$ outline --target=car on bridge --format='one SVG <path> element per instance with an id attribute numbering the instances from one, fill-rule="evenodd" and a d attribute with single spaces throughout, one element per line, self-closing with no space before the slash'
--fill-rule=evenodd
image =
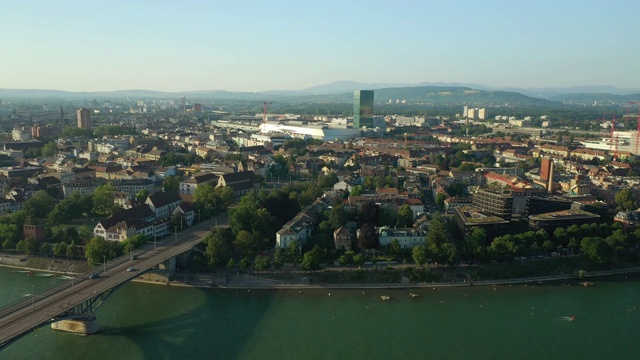
<path id="1" fill-rule="evenodd" d="M 99 274 L 95 273 L 92 273 L 89 277 L 89 279 L 94 279 L 98 278 Z"/>
<path id="2" fill-rule="evenodd" d="M 126 271 L 130 272 L 137 271 L 137 269 L 133 267 L 130 267 L 126 269 L 128 270 Z"/>

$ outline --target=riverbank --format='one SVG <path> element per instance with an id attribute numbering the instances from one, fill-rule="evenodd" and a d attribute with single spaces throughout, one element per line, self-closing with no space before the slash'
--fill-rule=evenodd
<path id="1" fill-rule="evenodd" d="M 209 274 L 178 274 L 174 280 L 169 282 L 136 279 L 132 281 L 159 285 L 204 288 L 215 288 L 240 290 L 263 289 L 289 289 L 293 290 L 316 289 L 409 289 L 476 286 L 491 286 L 525 284 L 533 284 L 533 286 L 551 282 L 557 282 L 566 280 L 565 286 L 580 286 L 584 279 L 578 279 L 575 275 L 544 276 L 508 279 L 467 282 L 433 282 L 411 283 L 412 282 L 378 284 L 374 283 L 337 284 L 327 283 L 315 283 L 312 278 L 315 273 L 295 274 L 304 276 L 298 277 L 297 282 L 270 278 L 265 274 L 233 274 L 224 276 Z M 640 266 L 635 268 L 617 269 L 591 272 L 584 275 L 585 279 L 606 276 L 636 273 L 640 271 Z"/>
<path id="2" fill-rule="evenodd" d="M 361 269 L 332 269 L 316 272 L 292 271 L 245 274 L 237 273 L 233 274 L 183 273 L 178 273 L 172 281 L 161 280 L 157 278 L 147 279 L 138 278 L 133 281 L 161 285 L 209 288 L 240 289 L 292 289 L 296 290 L 311 289 L 410 289 L 443 287 L 486 286 L 538 283 L 566 280 L 574 280 L 570 285 L 574 285 L 585 280 L 578 279 L 574 273 L 569 274 L 547 275 L 499 279 L 479 280 L 465 279 L 461 280 L 453 275 L 458 275 L 459 269 L 452 267 L 438 269 L 449 273 L 450 281 L 411 281 L 402 269 L 387 270 Z M 16 269 L 38 272 L 47 272 L 64 275 L 74 275 L 88 272 L 92 269 L 84 262 L 61 259 L 7 255 L 1 254 L 0 259 L 0 266 Z M 625 268 L 597 271 L 588 271 L 584 274 L 584 278 L 640 272 L 640 267 Z M 349 276 L 350 283 L 339 283 L 334 276 Z M 373 277 L 363 278 L 362 274 L 367 275 L 373 274 Z M 369 281 L 352 281 L 355 279 L 368 279 Z"/>
<path id="3" fill-rule="evenodd" d="M 66 275 L 75 275 L 89 271 L 91 268 L 83 261 L 71 261 L 63 259 L 58 259 L 38 257 L 32 257 L 0 254 L 0 266 L 15 269 L 38 272 L 45 272 Z"/>

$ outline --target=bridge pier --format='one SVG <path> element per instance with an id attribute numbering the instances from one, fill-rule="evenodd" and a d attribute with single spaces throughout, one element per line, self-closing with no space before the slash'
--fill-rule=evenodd
<path id="1" fill-rule="evenodd" d="M 95 318 L 88 319 L 67 319 L 58 321 L 51 324 L 51 328 L 55 330 L 65 331 L 78 334 L 85 335 L 89 335 L 97 332 L 98 328 L 97 323 Z"/>

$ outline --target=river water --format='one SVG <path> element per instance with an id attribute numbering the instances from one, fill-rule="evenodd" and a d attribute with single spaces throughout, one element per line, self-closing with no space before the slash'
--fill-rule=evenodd
<path id="1" fill-rule="evenodd" d="M 594 278 L 595 287 L 577 286 L 578 281 L 564 281 L 574 285 L 566 288 L 557 283 L 486 287 L 468 287 L 407 290 L 319 290 L 230 290 L 187 288 L 137 283 L 126 284 L 110 298 L 97 314 L 100 333 L 87 337 L 41 328 L 0 352 L 0 359 L 353 359 L 634 359 L 640 356 L 636 338 L 640 329 L 640 275 L 625 275 L 612 278 Z M 0 305 L 30 294 L 32 284 L 36 292 L 61 280 L 19 274 L 0 267 Z M 391 301 L 381 301 L 379 295 L 391 295 Z M 410 292 L 421 295 L 416 298 L 409 297 Z"/>

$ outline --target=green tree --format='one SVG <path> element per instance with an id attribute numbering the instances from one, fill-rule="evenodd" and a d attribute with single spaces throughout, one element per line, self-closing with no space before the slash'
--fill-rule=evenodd
<path id="1" fill-rule="evenodd" d="M 268 270 L 271 266 L 271 258 L 267 256 L 261 255 L 257 255 L 254 261 L 254 266 L 256 270 L 263 271 Z"/>
<path id="2" fill-rule="evenodd" d="M 178 175 L 176 176 L 168 176 L 163 179 L 163 192 L 169 194 L 178 194 L 179 192 L 179 185 L 183 178 L 183 177 Z"/>
<path id="3" fill-rule="evenodd" d="M 209 265 L 214 267 L 223 266 L 227 264 L 231 258 L 232 254 L 232 247 L 231 249 L 232 239 L 229 231 L 217 229 L 208 234 L 205 238 L 204 241 L 206 245 L 205 250 L 205 256 Z"/>
<path id="4" fill-rule="evenodd" d="M 353 257 L 353 261 L 354 265 L 359 266 L 360 266 L 364 265 L 365 261 L 365 258 L 363 254 L 358 254 Z"/>
<path id="5" fill-rule="evenodd" d="M 2 244 L 2 249 L 5 251 L 11 250 L 16 248 L 17 242 L 10 239 L 5 239 Z"/>
<path id="6" fill-rule="evenodd" d="M 14 248 L 16 244 L 21 238 L 22 234 L 20 230 L 17 225 L 10 223 L 0 223 L 0 238 L 3 242 L 3 249 L 12 249 Z M 9 248 L 5 248 L 4 245 L 5 241 L 10 247 Z"/>
<path id="7" fill-rule="evenodd" d="M 67 250 L 67 244 L 63 242 L 62 243 L 58 243 L 54 245 L 53 250 L 55 256 L 57 257 L 61 257 L 66 256 Z"/>
<path id="8" fill-rule="evenodd" d="M 302 265 L 304 270 L 308 271 L 319 270 L 320 268 L 321 256 L 321 250 L 319 246 L 315 245 L 312 250 L 305 253 L 303 258 Z"/>
<path id="9" fill-rule="evenodd" d="M 234 247 L 239 250 L 242 254 L 247 255 L 252 255 L 256 253 L 258 248 L 256 240 L 252 234 L 245 230 L 241 230 L 236 236 L 235 240 L 233 242 Z"/>
<path id="10" fill-rule="evenodd" d="M 379 238 L 374 224 L 370 223 L 364 223 L 361 227 L 358 236 L 358 245 L 361 249 L 365 251 L 369 249 L 377 249 L 379 246 Z"/>
<path id="11" fill-rule="evenodd" d="M 632 210 L 636 208 L 635 202 L 633 198 L 631 190 L 629 188 L 625 188 L 616 194 L 614 198 L 616 204 L 623 210 Z"/>
<path id="12" fill-rule="evenodd" d="M 149 195 L 149 191 L 145 189 L 142 190 L 136 194 L 136 200 L 141 203 L 145 203 Z"/>
<path id="13" fill-rule="evenodd" d="M 414 222 L 414 218 L 412 208 L 407 204 L 401 206 L 398 210 L 398 219 L 396 225 L 396 227 L 404 228 L 405 227 L 412 227 Z"/>
<path id="14" fill-rule="evenodd" d="M 616 255 L 614 250 L 607 242 L 600 238 L 596 237 L 586 237 L 581 240 L 580 244 L 580 248 L 581 254 L 587 257 L 597 264 L 602 265 L 608 265 L 612 264 L 615 260 Z"/>
<path id="15" fill-rule="evenodd" d="M 334 173 L 330 173 L 326 175 L 321 175 L 318 179 L 318 186 L 324 189 L 328 188 L 332 188 L 334 184 L 335 184 L 339 181 L 337 175 Z"/>
<path id="16" fill-rule="evenodd" d="M 444 210 L 444 202 L 447 198 L 447 196 L 441 193 L 440 193 L 436 195 L 435 199 L 435 203 L 440 211 Z"/>
<path id="17" fill-rule="evenodd" d="M 474 171 L 476 167 L 479 167 L 475 164 L 466 162 L 464 163 L 463 163 L 458 167 L 458 171 Z"/>
<path id="18" fill-rule="evenodd" d="M 428 257 L 426 249 L 426 246 L 422 245 L 418 245 L 413 248 L 412 253 L 413 261 L 414 259 L 415 264 L 420 266 L 424 265 L 427 261 Z"/>
<path id="19" fill-rule="evenodd" d="M 274 247 L 276 234 L 280 227 L 276 219 L 265 209 L 259 209 L 256 213 L 252 225 L 252 232 L 260 248 L 264 249 Z"/>
<path id="20" fill-rule="evenodd" d="M 280 270 L 283 267 L 284 263 L 284 256 L 282 252 L 281 248 L 277 248 L 275 251 L 273 259 L 273 266 L 276 270 Z"/>
<path id="21" fill-rule="evenodd" d="M 40 246 L 39 251 L 41 255 L 48 256 L 51 252 L 51 246 L 47 243 L 45 242 Z"/>
<path id="22" fill-rule="evenodd" d="M 363 187 L 360 185 L 356 185 L 358 186 L 353 186 L 350 191 L 350 195 L 353 196 L 360 196 L 363 190 Z"/>
<path id="23" fill-rule="evenodd" d="M 243 269 L 248 269 L 251 265 L 251 260 L 250 258 L 245 256 L 246 257 L 241 258 L 240 263 L 240 267 Z"/>
<path id="24" fill-rule="evenodd" d="M 108 184 L 97 187 L 93 194 L 93 211 L 99 214 L 107 214 L 111 212 L 114 207 L 114 197 L 113 193 L 116 189 L 112 184 L 108 183 Z"/>
<path id="25" fill-rule="evenodd" d="M 79 255 L 79 250 L 75 243 L 71 243 L 71 244 L 67 246 L 66 253 L 67 258 L 70 259 L 74 259 L 78 257 Z"/>
<path id="26" fill-rule="evenodd" d="M 457 259 L 458 253 L 457 249 L 453 244 L 449 242 L 444 242 L 440 247 L 440 251 L 441 257 L 440 255 L 439 260 L 449 265 L 453 265 Z"/>
<path id="27" fill-rule="evenodd" d="M 441 216 L 436 216 L 429 222 L 429 228 L 427 233 L 426 240 L 427 246 L 434 245 L 440 245 L 448 241 L 448 236 L 444 225 L 440 217 Z"/>
<path id="28" fill-rule="evenodd" d="M 50 157 L 55 156 L 58 152 L 58 148 L 56 144 L 52 142 L 48 142 L 50 143 L 45 144 L 42 150 L 42 155 L 46 157 Z"/>
<path id="29" fill-rule="evenodd" d="M 287 256 L 291 259 L 289 260 L 294 261 L 296 259 L 299 254 L 299 249 L 298 245 L 296 241 L 292 241 L 288 244 L 287 251 Z"/>
<path id="30" fill-rule="evenodd" d="M 56 205 L 56 200 L 52 197 L 44 190 L 39 190 L 32 195 L 24 204 L 23 208 L 28 214 L 41 219 L 46 218 Z"/>
<path id="31" fill-rule="evenodd" d="M 480 246 L 485 246 L 487 237 L 486 232 L 483 228 L 479 227 L 475 227 L 471 233 L 465 240 L 463 247 L 463 254 L 470 257 L 475 255 L 475 253 Z"/>
<path id="32" fill-rule="evenodd" d="M 89 265 L 94 266 L 104 263 L 105 257 L 108 259 L 112 259 L 113 257 L 109 250 L 111 250 L 108 243 L 104 238 L 100 237 L 94 237 L 86 244 L 85 249 L 85 256 Z"/>

